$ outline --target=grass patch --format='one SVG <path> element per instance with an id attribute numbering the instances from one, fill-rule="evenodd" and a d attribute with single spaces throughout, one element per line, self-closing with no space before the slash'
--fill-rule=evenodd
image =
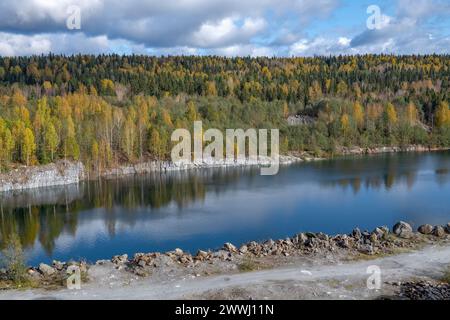
<path id="1" fill-rule="evenodd" d="M 238 266 L 239 271 L 244 272 L 249 272 L 257 270 L 261 269 L 260 268 L 260 264 L 257 262 L 253 260 L 249 259 L 244 259 Z"/>

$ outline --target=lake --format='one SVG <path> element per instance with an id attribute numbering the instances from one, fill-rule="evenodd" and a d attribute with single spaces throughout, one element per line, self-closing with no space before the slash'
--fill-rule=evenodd
<path id="1" fill-rule="evenodd" d="M 64 187 L 29 190 L 25 192 L 0 194 L 0 246 L 4 245 L 5 239 L 15 232 L 19 235 L 30 265 L 56 260 L 85 259 L 91 262 L 124 253 L 167 251 L 178 248 L 195 253 L 199 249 L 215 249 L 230 241 L 236 245 L 253 240 L 280 239 L 304 231 L 332 233 L 349 233 L 355 227 L 370 230 L 378 226 L 386 225 L 390 227 L 400 219 L 409 222 L 415 227 L 423 223 L 440 224 L 450 222 L 450 152 L 430 153 L 406 153 L 350 157 L 281 167 L 277 176 L 260 176 L 258 168 L 221 168 L 147 175 L 83 183 Z"/>

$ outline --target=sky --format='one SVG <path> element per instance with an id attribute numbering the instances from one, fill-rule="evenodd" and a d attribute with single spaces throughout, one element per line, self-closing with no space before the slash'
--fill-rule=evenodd
<path id="1" fill-rule="evenodd" d="M 77 0 L 0 0 L 0 56 L 16 56 L 53 53 L 58 54 L 99 54 L 104 53 L 166 55 L 280 56 L 304 56 L 376 53 L 409 54 L 450 54 L 450 0 Z"/>

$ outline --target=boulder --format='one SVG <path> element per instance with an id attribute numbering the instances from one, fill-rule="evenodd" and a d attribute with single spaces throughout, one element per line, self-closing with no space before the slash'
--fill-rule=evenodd
<path id="1" fill-rule="evenodd" d="M 297 240 L 297 243 L 301 245 L 303 245 L 307 242 L 308 238 L 305 233 L 301 233 L 296 236 Z"/>
<path id="2" fill-rule="evenodd" d="M 181 256 L 182 254 L 183 256 L 183 250 L 179 248 L 176 248 L 174 251 L 175 255 Z"/>
<path id="3" fill-rule="evenodd" d="M 233 244 L 229 243 L 225 243 L 224 245 L 224 249 L 229 252 L 233 253 L 237 252 L 237 249 Z"/>
<path id="4" fill-rule="evenodd" d="M 433 231 L 433 226 L 432 226 L 428 224 L 424 224 L 426 225 L 422 225 L 418 228 L 418 232 L 422 234 L 427 235 L 431 234 Z"/>
<path id="5" fill-rule="evenodd" d="M 39 266 L 38 270 L 45 276 L 50 276 L 55 274 L 56 273 L 56 269 L 46 264 L 42 263 Z"/>
<path id="6" fill-rule="evenodd" d="M 112 263 L 117 264 L 123 264 L 127 262 L 128 262 L 128 255 L 126 254 L 122 254 L 124 255 L 119 255 L 113 256 L 113 258 L 111 260 Z"/>
<path id="7" fill-rule="evenodd" d="M 446 232 L 450 234 L 450 223 L 447 223 L 444 228 Z"/>
<path id="8" fill-rule="evenodd" d="M 432 234 L 437 237 L 441 237 L 445 236 L 445 229 L 441 226 L 435 226 L 433 229 Z"/>
<path id="9" fill-rule="evenodd" d="M 240 253 L 244 254 L 248 252 L 248 247 L 246 245 L 242 245 L 239 250 L 240 252 Z"/>
<path id="10" fill-rule="evenodd" d="M 65 264 L 66 263 L 62 262 L 56 260 L 53 260 L 52 266 L 59 271 L 62 271 L 64 268 Z"/>
<path id="11" fill-rule="evenodd" d="M 352 232 L 352 236 L 356 239 L 360 239 L 362 236 L 362 234 L 359 228 L 355 228 Z"/>
<path id="12" fill-rule="evenodd" d="M 394 225 L 393 230 L 394 234 L 402 238 L 410 238 L 412 235 L 412 227 L 407 223 L 403 221 L 401 221 Z"/>

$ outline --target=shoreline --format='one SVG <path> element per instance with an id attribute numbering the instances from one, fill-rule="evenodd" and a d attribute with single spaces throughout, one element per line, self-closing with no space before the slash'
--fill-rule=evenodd
<path id="1" fill-rule="evenodd" d="M 256 166 L 264 166 L 270 164 L 270 158 L 264 159 L 246 159 L 240 160 L 225 160 L 221 161 L 205 160 L 195 163 L 182 164 L 178 165 L 168 161 L 161 161 L 157 160 L 140 162 L 133 164 L 127 164 L 103 170 L 100 174 L 90 173 L 81 162 L 75 162 L 67 160 L 62 160 L 46 165 L 31 167 L 24 166 L 5 173 L 0 173 L 0 194 L 6 192 L 19 192 L 25 190 L 58 186 L 64 186 L 101 178 L 107 179 L 124 177 L 134 175 L 142 175 L 157 172 L 163 173 L 174 171 L 197 170 L 208 168 L 218 168 Z M 292 153 L 288 155 L 280 155 L 279 164 L 281 166 L 302 162 L 318 161 L 327 159 L 331 159 L 335 156 L 362 155 L 369 155 L 393 153 L 408 152 L 432 152 L 449 150 L 450 148 L 435 148 L 417 145 L 402 147 L 380 147 L 372 148 L 350 147 L 352 148 L 343 147 L 339 148 L 338 153 L 332 156 L 328 156 L 324 158 L 315 157 L 306 152 L 296 153 Z"/>
<path id="2" fill-rule="evenodd" d="M 338 234 L 333 236 L 322 233 L 302 232 L 286 239 L 270 240 L 259 242 L 252 241 L 237 247 L 230 243 L 225 243 L 222 248 L 214 251 L 199 251 L 194 255 L 178 249 L 166 252 L 136 253 L 130 259 L 127 254 L 113 256 L 110 260 L 99 260 L 94 263 L 79 261 L 64 262 L 54 261 L 51 266 L 43 263 L 35 267 L 28 267 L 27 274 L 32 283 L 31 290 L 39 290 L 65 292 L 65 282 L 68 267 L 75 265 L 81 269 L 83 286 L 95 287 L 113 278 L 120 282 L 132 281 L 137 284 L 149 281 L 158 284 L 190 278 L 194 281 L 206 281 L 212 277 L 222 276 L 237 277 L 244 274 L 275 272 L 293 266 L 300 268 L 337 267 L 342 265 L 368 262 L 378 259 L 390 259 L 395 261 L 396 257 L 409 253 L 420 252 L 431 246 L 450 250 L 450 222 L 443 226 L 422 225 L 415 232 L 408 223 L 400 221 L 393 228 L 379 227 L 370 232 L 356 228 L 349 234 Z M 0 288 L 9 292 L 16 292 L 13 284 L 3 280 L 8 274 L 0 269 Z M 409 294 L 413 288 L 423 284 L 406 277 L 404 290 Z M 207 297 L 214 296 L 214 287 L 204 291 Z M 447 290 L 439 281 L 434 284 Z M 190 296 L 198 298 L 193 291 Z M 299 272 L 308 275 L 309 271 Z M 450 268 L 450 259 L 446 263 Z M 422 275 L 429 281 L 428 275 Z M 263 277 L 260 281 L 269 281 Z M 428 287 L 435 289 L 433 284 Z M 124 289 L 118 286 L 117 290 Z"/>

